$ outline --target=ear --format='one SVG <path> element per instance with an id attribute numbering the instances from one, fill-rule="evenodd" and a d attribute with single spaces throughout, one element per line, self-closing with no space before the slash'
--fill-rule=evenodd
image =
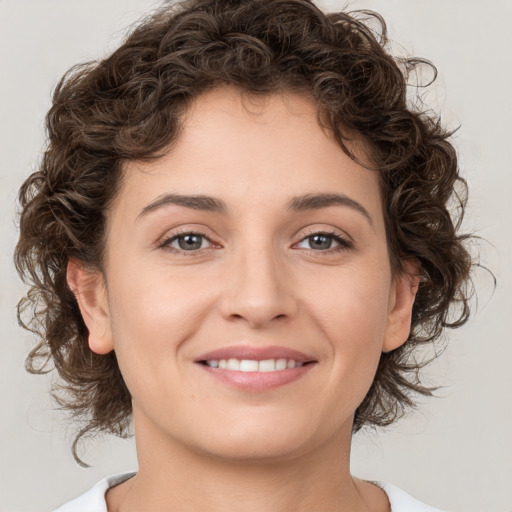
<path id="1" fill-rule="evenodd" d="M 414 259 L 404 261 L 404 271 L 396 275 L 391 289 L 387 327 L 384 342 L 382 348 L 383 352 L 389 352 L 403 345 L 408 339 L 410 332 L 412 313 L 413 306 L 420 280 L 420 265 L 419 261 Z"/>
<path id="2" fill-rule="evenodd" d="M 78 304 L 81 314 L 89 332 L 88 341 L 90 349 L 97 354 L 106 354 L 112 351 L 114 347 L 111 330 L 110 317 L 105 283 L 103 274 L 98 270 L 91 270 L 86 268 L 83 263 L 75 259 L 70 259 L 67 266 L 67 282 L 69 287 L 74 294 Z"/>

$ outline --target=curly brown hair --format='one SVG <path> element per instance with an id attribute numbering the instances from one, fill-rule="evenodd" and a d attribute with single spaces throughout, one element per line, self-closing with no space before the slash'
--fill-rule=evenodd
<path id="1" fill-rule="evenodd" d="M 27 370 L 42 373 L 52 361 L 61 379 L 54 392 L 59 404 L 84 423 L 74 443 L 85 434 L 101 431 L 128 436 L 132 400 L 119 369 L 115 352 L 101 356 L 88 349 L 88 332 L 66 278 L 67 262 L 73 257 L 92 268 L 101 269 L 105 235 L 105 212 L 119 188 L 123 162 L 156 158 L 177 140 L 187 108 L 199 94 L 226 84 L 250 93 L 264 95 L 281 91 L 305 93 L 317 101 L 319 120 L 330 126 L 340 146 L 354 159 L 345 142 L 355 133 L 369 149 L 370 166 L 380 172 L 389 250 L 394 272 L 404 272 L 403 260 L 415 257 L 421 264 L 422 278 L 416 298 L 408 342 L 394 351 L 382 354 L 374 382 L 355 414 L 354 432 L 364 425 L 388 425 L 414 404 L 417 393 L 427 395 L 433 391 L 420 381 L 418 371 L 426 362 L 417 355 L 419 346 L 429 346 L 441 336 L 445 327 L 458 327 L 468 320 L 471 258 L 465 246 L 468 235 L 458 233 L 466 201 L 466 186 L 458 171 L 457 157 L 448 132 L 436 116 L 408 98 L 408 81 L 413 70 L 433 64 L 421 59 L 391 57 L 384 19 L 369 11 L 324 13 L 309 0 L 188 0 L 163 7 L 137 25 L 114 53 L 104 60 L 75 66 L 58 82 L 46 121 L 48 145 L 38 170 L 25 181 L 20 190 L 20 236 L 15 255 L 17 270 L 32 286 L 17 307 L 20 323 L 40 338 L 27 359 Z M 369 28 L 377 22 L 379 30 Z"/>

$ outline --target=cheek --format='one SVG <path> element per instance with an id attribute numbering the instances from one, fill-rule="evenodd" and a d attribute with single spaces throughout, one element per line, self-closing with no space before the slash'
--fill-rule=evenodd
<path id="1" fill-rule="evenodd" d="M 347 268 L 333 276 L 322 280 L 321 286 L 308 286 L 311 291 L 308 298 L 308 308 L 314 311 L 319 323 L 329 332 L 329 338 L 333 338 L 347 341 L 351 340 L 360 345 L 376 343 L 382 340 L 387 322 L 389 303 L 390 281 L 382 269 L 372 272 L 369 266 L 361 268 Z"/>
<path id="2" fill-rule="evenodd" d="M 189 339 L 193 337 L 205 315 L 210 311 L 211 301 L 206 293 L 201 293 L 200 283 L 175 273 L 163 272 L 161 268 L 146 265 L 131 272 L 125 268 L 125 272 L 111 273 L 109 290 L 112 333 L 116 352 L 123 374 L 129 374 L 134 369 L 138 372 L 156 372 L 157 368 L 165 367 L 165 375 L 171 368 L 176 369 L 180 347 Z M 124 375 L 128 380 L 130 375 Z M 129 275 L 132 279 L 125 279 Z"/>
<path id="3" fill-rule="evenodd" d="M 355 268 L 336 279 L 325 280 L 322 293 L 316 292 L 308 301 L 316 323 L 321 329 L 328 342 L 333 366 L 332 378 L 344 381 L 344 392 L 339 387 L 340 392 L 346 393 L 346 385 L 356 388 L 362 388 L 355 395 L 365 394 L 373 379 L 380 357 L 387 327 L 389 300 L 389 285 L 384 272 L 360 272 Z"/>

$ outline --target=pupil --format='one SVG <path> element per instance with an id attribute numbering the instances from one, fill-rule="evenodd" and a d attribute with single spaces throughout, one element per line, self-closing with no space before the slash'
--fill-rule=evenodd
<path id="1" fill-rule="evenodd" d="M 331 237 L 328 235 L 324 235 L 318 234 L 311 237 L 310 238 L 310 243 L 313 248 L 324 250 L 329 249 L 331 246 Z"/>
<path id="2" fill-rule="evenodd" d="M 184 235 L 178 239 L 178 243 L 181 249 L 186 250 L 199 249 L 201 246 L 201 236 L 197 235 Z"/>

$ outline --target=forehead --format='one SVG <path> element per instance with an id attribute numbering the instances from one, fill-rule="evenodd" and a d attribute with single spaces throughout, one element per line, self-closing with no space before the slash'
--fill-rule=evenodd
<path id="1" fill-rule="evenodd" d="M 296 154 L 300 142 L 306 142 L 303 148 L 312 150 L 315 143 L 325 146 L 327 141 L 339 150 L 339 144 L 335 139 L 334 132 L 326 115 L 322 115 L 317 100 L 306 92 L 299 93 L 284 90 L 266 94 L 256 94 L 229 86 L 224 86 L 202 94 L 194 99 L 184 117 L 184 130 L 180 140 L 186 143 L 205 135 L 210 141 L 228 134 L 233 137 L 229 130 L 234 127 L 235 131 L 239 132 L 238 136 L 247 139 L 254 137 L 255 143 L 260 143 L 259 136 L 266 133 L 275 139 L 273 143 L 282 144 L 285 149 L 288 142 L 296 142 L 293 149 Z M 368 161 L 369 148 L 358 133 L 348 133 L 351 140 L 347 142 L 347 146 L 363 163 Z M 288 136 L 293 133 L 293 141 Z"/>
<path id="2" fill-rule="evenodd" d="M 205 123 L 210 119 L 221 116 L 227 119 L 235 117 L 239 123 L 244 118 L 247 122 L 247 128 L 255 125 L 273 125 L 278 126 L 291 117 L 296 117 L 304 123 L 313 120 L 317 113 L 318 108 L 314 99 L 305 93 L 296 93 L 289 91 L 277 91 L 270 94 L 253 93 L 230 86 L 223 86 L 204 93 L 195 98 L 185 116 L 185 125 L 191 129 Z M 312 123 L 312 128 L 318 129 L 317 123 Z"/>
<path id="3" fill-rule="evenodd" d="M 373 209 L 380 204 L 380 191 L 377 174 L 366 169 L 348 157 L 340 147 L 331 130 L 320 123 L 316 101 L 303 94 L 281 93 L 262 96 L 251 95 L 230 87 L 224 87 L 205 93 L 195 99 L 184 116 L 183 127 L 179 137 L 163 157 L 151 163 L 128 162 L 124 167 L 125 175 L 121 192 L 131 205 L 138 203 L 139 208 L 161 193 L 200 194 L 222 197 L 227 203 L 250 205 L 258 203 L 267 205 L 288 202 L 291 197 L 306 194 L 337 192 L 353 196 Z M 363 144 L 351 143 L 350 149 L 355 151 L 359 158 L 362 154 Z"/>

